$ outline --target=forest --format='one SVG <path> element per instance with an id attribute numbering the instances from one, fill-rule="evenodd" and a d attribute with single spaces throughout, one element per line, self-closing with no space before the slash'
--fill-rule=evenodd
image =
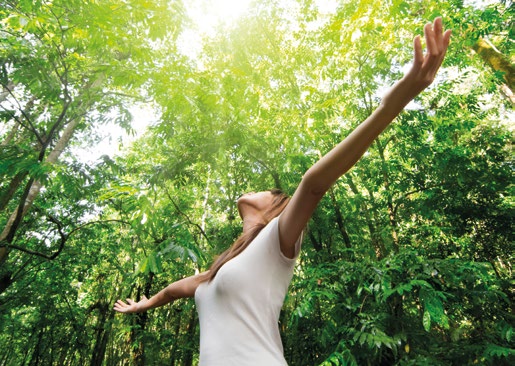
<path id="1" fill-rule="evenodd" d="M 287 362 L 291 365 L 515 365 L 514 309 L 513 146 L 515 90 L 515 7 L 512 1 L 418 0 L 259 0 L 251 1 L 179 0 L 0 0 L 0 365 L 197 365 L 200 333 L 194 299 L 184 299 L 139 315 L 114 314 L 113 305 L 117 299 L 150 297 L 171 282 L 207 269 L 215 256 L 227 248 L 242 231 L 235 200 L 244 192 L 279 188 L 291 195 L 306 170 L 379 106 L 383 92 L 404 74 L 412 59 L 414 35 L 421 34 L 423 25 L 439 15 L 453 32 L 450 48 L 435 83 L 417 98 L 373 144 L 362 159 L 328 191 L 308 225 L 279 324 Z"/>

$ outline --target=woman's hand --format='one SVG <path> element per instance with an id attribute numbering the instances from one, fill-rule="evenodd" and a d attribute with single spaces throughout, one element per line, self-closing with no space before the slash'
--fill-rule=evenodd
<path id="1" fill-rule="evenodd" d="M 407 82 L 410 87 L 413 98 L 426 88 L 433 82 L 437 72 L 441 65 L 445 56 L 450 41 L 451 31 L 448 30 L 443 33 L 442 18 L 438 17 L 431 23 L 427 23 L 424 28 L 424 32 L 426 44 L 426 53 L 424 54 L 422 49 L 420 36 L 414 37 L 414 61 L 412 66 L 401 82 Z"/>
<path id="2" fill-rule="evenodd" d="M 146 310 L 145 305 L 149 300 L 146 296 L 143 296 L 139 302 L 136 302 L 131 299 L 126 299 L 127 303 L 123 302 L 122 300 L 118 300 L 115 304 L 114 306 L 114 310 L 121 313 L 133 313 L 142 312 Z"/>

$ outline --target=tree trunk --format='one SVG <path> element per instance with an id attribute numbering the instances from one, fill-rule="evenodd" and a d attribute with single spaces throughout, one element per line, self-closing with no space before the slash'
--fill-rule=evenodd
<path id="1" fill-rule="evenodd" d="M 308 229 L 307 233 L 310 240 L 316 252 L 320 252 L 322 249 L 321 243 L 315 237 L 312 231 Z"/>
<path id="2" fill-rule="evenodd" d="M 4 140 L 0 143 L 0 146 L 6 146 L 10 144 L 15 138 L 20 128 L 20 124 L 16 119 L 14 124 Z M 36 96 L 32 96 L 30 100 L 28 100 L 22 112 L 21 111 L 22 115 L 26 116 L 30 115 L 30 111 L 34 108 L 35 100 L 36 102 Z M 3 100 L 1 95 L 0 97 L 0 104 Z M 7 91 L 7 95 L 9 94 Z M 33 132 L 34 134 L 34 131 L 30 131 Z"/>
<path id="3" fill-rule="evenodd" d="M 27 170 L 16 174 L 11 181 L 10 180 L 9 186 L 5 193 L 0 197 L 0 213 L 5 210 L 5 209 L 17 190 L 20 186 L 25 178 L 28 174 Z"/>
<path id="4" fill-rule="evenodd" d="M 178 316 L 174 316 L 173 319 L 175 320 L 174 335 L 174 339 L 171 352 L 170 359 L 170 366 L 175 366 L 176 362 L 176 358 L 177 350 L 179 346 L 178 342 L 179 338 L 178 336 L 180 332 L 181 323 L 182 317 L 182 312 L 175 312 L 175 314 L 174 315 L 178 313 Z M 171 319 L 168 320 L 171 321 Z"/>
<path id="5" fill-rule="evenodd" d="M 7 98 L 11 93 L 15 86 L 15 84 L 11 81 L 9 81 L 6 86 L 3 86 L 2 90 L 0 93 L 0 103 L 6 100 Z"/>
<path id="6" fill-rule="evenodd" d="M 31 181 L 30 187 L 28 193 L 19 206 L 11 215 L 2 232 L 0 235 L 0 243 L 5 241 L 9 244 L 11 244 L 15 233 L 21 220 L 31 207 L 34 201 L 38 195 L 42 187 L 42 183 L 39 181 Z M 81 120 L 77 118 L 68 123 L 61 136 L 54 148 L 50 153 L 45 160 L 45 163 L 54 164 L 56 163 L 59 157 L 70 141 L 73 135 L 75 129 Z M 0 250 L 0 266 L 4 264 L 9 252 L 7 247 L 2 247 Z M 20 207 L 22 207 L 22 211 L 20 215 L 19 211 Z"/>
<path id="7" fill-rule="evenodd" d="M 146 324 L 147 318 L 147 313 L 137 313 L 135 319 L 136 325 L 132 327 L 130 335 L 131 351 L 133 363 L 136 366 L 144 366 L 145 361 L 144 358 L 144 345 L 141 339 L 141 332 L 143 332 Z M 138 294 L 136 300 L 139 301 L 141 297 L 141 289 L 142 288 L 138 287 Z M 137 344 L 137 347 L 133 346 Z"/>
<path id="8" fill-rule="evenodd" d="M 383 182 L 385 187 L 385 191 L 387 196 L 387 205 L 389 220 L 391 228 L 391 234 L 394 246 L 395 253 L 398 253 L 398 248 L 397 221 L 395 216 L 395 212 L 393 203 L 387 166 L 386 159 L 384 154 L 385 148 L 381 144 L 379 138 L 376 141 L 376 145 L 378 149 L 379 155 L 381 159 L 381 169 L 383 177 Z"/>
<path id="9" fill-rule="evenodd" d="M 508 58 L 504 56 L 501 52 L 496 49 L 494 45 L 487 40 L 483 38 L 479 38 L 472 48 L 481 58 L 481 59 L 493 69 L 493 71 L 503 73 L 503 78 L 506 83 L 512 94 L 512 96 L 515 91 L 515 68 Z"/>
<path id="10" fill-rule="evenodd" d="M 24 178 L 28 175 L 28 171 L 19 171 L 11 181 L 7 190 L 0 198 L 0 213 L 5 209 L 17 190 L 23 182 Z M 16 122 L 7 136 L 0 144 L 0 146 L 8 146 L 15 137 L 19 129 L 20 124 Z M 34 105 L 35 97 L 33 96 L 27 103 L 25 107 L 23 114 L 28 114 Z M 0 102 L 2 101 L 2 97 L 0 95 Z"/>
<path id="11" fill-rule="evenodd" d="M 11 143 L 11 142 L 15 137 L 19 129 L 19 126 L 21 126 L 17 123 L 15 123 L 12 127 L 11 129 L 4 140 L 0 143 L 0 146 L 6 146 Z"/>
<path id="12" fill-rule="evenodd" d="M 339 205 L 338 205 L 335 197 L 333 188 L 330 188 L 329 193 L 330 193 L 330 197 L 333 205 L 333 209 L 335 213 L 336 217 L 336 221 L 344 243 L 345 243 L 346 248 L 350 249 L 351 245 L 350 238 L 345 228 L 344 222 Z"/>
<path id="13" fill-rule="evenodd" d="M 187 329 L 188 339 L 192 339 L 195 335 L 197 316 L 195 307 L 192 307 L 190 320 Z M 193 364 L 193 355 L 194 351 L 190 346 L 185 353 L 183 366 L 192 366 Z"/>
<path id="14" fill-rule="evenodd" d="M 376 259 L 381 259 L 385 256 L 386 250 L 383 242 L 375 226 L 371 216 L 370 217 L 370 212 L 366 202 L 362 202 L 362 208 L 370 235 L 372 245 L 376 254 Z M 359 197 L 360 193 L 357 187 L 354 183 L 350 175 L 346 175 L 347 181 L 353 193 Z"/>
<path id="15" fill-rule="evenodd" d="M 102 365 L 104 358 L 106 350 L 108 329 L 106 329 L 106 324 L 108 320 L 108 313 L 113 313 L 110 308 L 108 304 L 103 303 L 98 307 L 99 313 L 99 318 L 96 327 L 96 333 L 95 342 L 91 359 L 90 366 L 98 366 Z"/>
<path id="16" fill-rule="evenodd" d="M 40 360 L 42 352 L 41 350 L 42 346 L 42 342 L 43 338 L 44 328 L 41 328 L 39 332 L 38 333 L 38 337 L 37 342 L 35 346 L 29 361 L 29 365 L 33 365 L 36 366 L 40 364 Z"/>
<path id="17" fill-rule="evenodd" d="M 133 349 L 132 356 L 134 365 L 139 366 L 144 366 L 145 362 L 145 349 L 144 344 L 141 340 L 141 333 L 145 331 L 146 325 L 148 318 L 148 312 L 138 313 L 136 316 L 136 322 L 137 326 L 132 329 L 131 334 L 131 344 L 137 343 L 137 348 Z M 154 273 L 150 272 L 147 279 L 143 289 L 143 293 L 148 299 L 150 296 L 150 291 L 153 281 L 154 277 Z M 140 301 L 142 289 L 138 285 L 137 296 L 136 301 Z"/>

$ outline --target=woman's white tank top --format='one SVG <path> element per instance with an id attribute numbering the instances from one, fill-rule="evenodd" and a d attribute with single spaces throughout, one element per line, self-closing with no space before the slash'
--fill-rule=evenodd
<path id="1" fill-rule="evenodd" d="M 210 283 L 205 282 L 197 287 L 195 298 L 200 324 L 200 366 L 267 366 L 286 365 L 278 324 L 279 316 L 289 284 L 292 278 L 295 261 L 284 256 L 280 250 L 278 218 L 274 218 L 258 235 L 241 254 L 224 264 Z M 296 253 L 299 253 L 301 238 L 298 239 Z"/>

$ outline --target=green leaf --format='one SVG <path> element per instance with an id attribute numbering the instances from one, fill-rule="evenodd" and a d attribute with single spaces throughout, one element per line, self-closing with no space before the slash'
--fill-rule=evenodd
<path id="1" fill-rule="evenodd" d="M 425 310 L 423 314 L 423 318 L 422 321 L 424 329 L 428 332 L 430 331 L 431 325 L 431 316 L 429 311 Z"/>
<path id="2" fill-rule="evenodd" d="M 490 359 L 493 357 L 506 358 L 510 357 L 515 356 L 515 349 L 505 347 L 493 344 L 489 344 L 486 348 L 484 352 L 484 357 Z"/>

